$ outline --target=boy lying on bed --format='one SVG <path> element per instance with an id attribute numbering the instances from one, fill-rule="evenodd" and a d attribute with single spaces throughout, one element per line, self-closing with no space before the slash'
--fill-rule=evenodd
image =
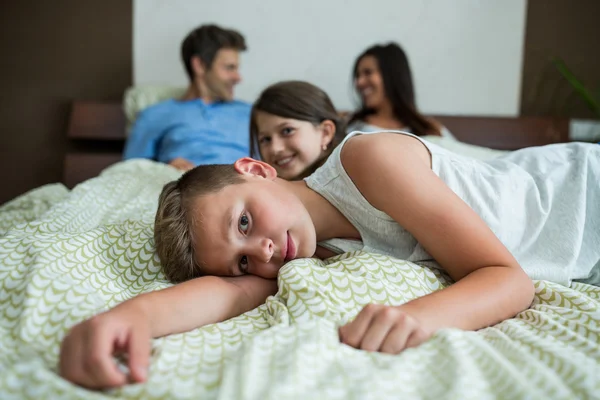
<path id="1" fill-rule="evenodd" d="M 155 245 L 167 278 L 179 285 L 138 296 L 75 326 L 62 342 L 59 371 L 64 378 L 88 388 L 107 388 L 146 380 L 152 338 L 182 332 L 234 317 L 255 308 L 277 291 L 276 277 L 281 266 L 297 257 L 327 257 L 326 240 L 342 238 L 361 240 L 365 249 L 416 262 L 434 259 L 457 283 L 399 306 L 369 305 L 339 331 L 341 342 L 359 349 L 395 353 L 423 343 L 440 328 L 453 327 L 473 331 L 512 317 L 532 304 L 534 289 L 531 279 L 544 279 L 567 285 L 574 279 L 591 281 L 600 267 L 600 209 L 597 205 L 600 192 L 600 145 L 574 143 L 526 149 L 493 160 L 479 161 L 462 157 L 410 134 L 378 133 L 366 135 L 354 132 L 339 145 L 321 168 L 303 181 L 290 182 L 278 178 L 274 168 L 263 162 L 244 157 L 232 165 L 199 166 L 163 188 L 156 217 Z M 112 355 L 127 352 L 130 378 L 119 369 Z"/>

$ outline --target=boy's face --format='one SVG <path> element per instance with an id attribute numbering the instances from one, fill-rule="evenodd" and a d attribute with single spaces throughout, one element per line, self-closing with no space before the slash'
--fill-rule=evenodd
<path id="1" fill-rule="evenodd" d="M 316 248 L 316 238 L 315 229 L 307 210 L 299 199 L 288 189 L 277 182 L 275 171 L 265 163 L 249 159 L 244 159 L 270 169 L 268 176 L 254 170 L 242 173 L 245 182 L 228 186 L 218 192 L 204 196 L 198 199 L 194 209 L 196 223 L 193 229 L 195 246 L 194 250 L 198 260 L 203 263 L 203 272 L 208 275 L 227 276 L 235 276 L 250 274 L 270 279 L 276 278 L 279 270 L 286 262 L 292 259 L 313 256 Z"/>

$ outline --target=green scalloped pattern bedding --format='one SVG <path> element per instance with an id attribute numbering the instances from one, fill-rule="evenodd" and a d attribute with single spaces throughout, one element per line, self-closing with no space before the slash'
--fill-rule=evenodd
<path id="1" fill-rule="evenodd" d="M 152 248 L 152 224 L 157 198 L 163 184 L 180 176 L 174 169 L 151 161 L 135 160 L 117 164 L 71 191 L 60 185 L 47 185 L 18 198 L 0 208 L 0 398 L 66 399 L 125 398 L 171 399 L 175 398 L 232 399 L 382 399 L 391 398 L 424 399 L 454 398 L 459 399 L 563 399 L 600 398 L 600 288 L 576 283 L 570 288 L 542 281 L 536 282 L 536 296 L 532 307 L 509 320 L 474 333 L 447 328 L 422 345 L 396 356 L 360 351 L 338 343 L 337 326 L 352 319 L 366 303 L 400 304 L 444 287 L 449 281 L 441 272 L 397 259 L 363 252 L 349 253 L 323 261 L 302 258 L 285 265 L 279 276 L 279 292 L 262 306 L 236 318 L 185 333 L 154 340 L 149 382 L 103 392 L 91 392 L 68 383 L 55 374 L 60 341 L 71 325 L 140 293 L 167 287 Z"/>

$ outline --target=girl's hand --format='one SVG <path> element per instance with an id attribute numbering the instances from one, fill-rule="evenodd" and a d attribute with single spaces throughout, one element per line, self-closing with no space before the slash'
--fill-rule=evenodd
<path id="1" fill-rule="evenodd" d="M 415 138 L 393 133 L 382 133 L 349 138 L 341 151 L 341 161 L 349 177 L 367 202 L 393 219 L 414 237 L 431 258 L 435 260 L 456 283 L 447 287 L 401 305 L 399 309 L 416 319 L 431 333 L 443 328 L 457 328 L 467 330 L 475 330 L 490 326 L 515 315 L 528 307 L 534 298 L 534 286 L 517 261 L 480 216 L 451 189 L 444 182 L 432 169 L 432 158 L 426 146 Z M 413 342 L 412 334 L 407 340 L 410 346 Z"/>
<path id="2" fill-rule="evenodd" d="M 385 353 L 396 354 L 408 348 L 417 346 L 431 337 L 432 333 L 426 331 L 419 321 L 406 312 L 402 310 L 402 306 L 393 306 L 369 304 L 362 310 L 354 320 L 339 329 L 339 333 L 341 342 L 358 349 L 369 351 L 377 351 Z"/>

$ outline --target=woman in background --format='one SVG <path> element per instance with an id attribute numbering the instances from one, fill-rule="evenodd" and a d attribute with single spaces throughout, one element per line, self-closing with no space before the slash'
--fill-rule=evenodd
<path id="1" fill-rule="evenodd" d="M 385 45 L 376 45 L 369 48 L 358 57 L 353 68 L 354 86 L 361 100 L 361 107 L 351 116 L 348 126 L 348 132 L 355 131 L 361 131 L 366 132 L 388 130 L 400 130 L 412 133 L 418 136 L 432 135 L 436 136 L 453 137 L 451 133 L 442 125 L 438 122 L 421 114 L 416 105 L 412 75 L 406 54 L 398 44 L 391 42 Z"/>

